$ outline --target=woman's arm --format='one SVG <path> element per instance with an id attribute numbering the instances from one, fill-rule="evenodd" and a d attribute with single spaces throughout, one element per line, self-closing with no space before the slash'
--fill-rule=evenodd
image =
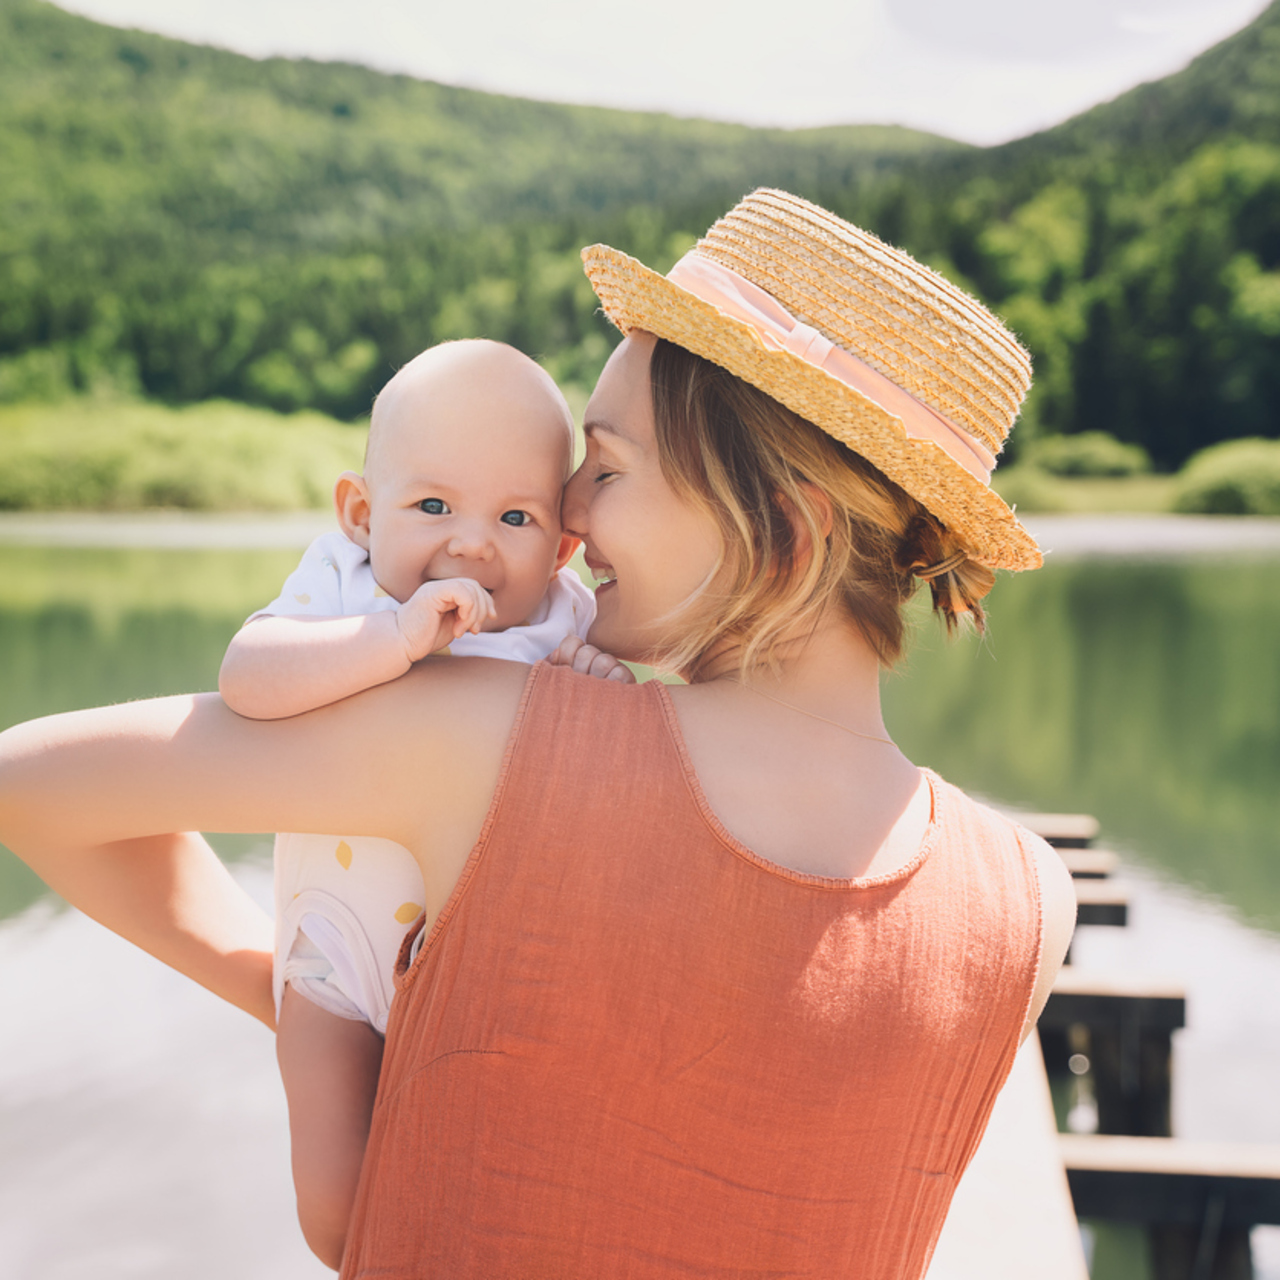
<path id="1" fill-rule="evenodd" d="M 249 721 L 233 714 L 215 694 L 170 698 L 67 714 L 19 725 L 0 735 L 0 839 L 74 905 L 267 1022 L 263 981 L 270 932 L 200 840 L 169 835 L 176 830 L 350 832 L 388 837 L 411 849 L 423 870 L 428 908 L 442 906 L 484 821 L 528 670 L 519 664 L 483 659 L 463 659 L 416 669 L 403 679 L 303 716 L 277 721 Z"/>
<path id="2" fill-rule="evenodd" d="M 28 847 L 25 859 L 50 887 L 100 923 L 273 1029 L 275 1020 L 272 980 L 273 925 L 269 916 L 245 893 L 198 832 L 132 839 L 75 851 Z"/>
<path id="3" fill-rule="evenodd" d="M 478 583 L 464 578 L 426 582 L 399 610 L 341 617 L 267 616 L 252 620 L 232 639 L 220 669 L 219 690 L 227 705 L 242 716 L 257 719 L 293 717 L 402 676 L 415 663 L 467 631 L 477 631 L 494 613 L 492 598 Z"/>
<path id="4" fill-rule="evenodd" d="M 1022 1034 L 1023 1041 L 1031 1034 L 1052 990 L 1054 980 L 1062 966 L 1071 943 L 1076 921 L 1076 899 L 1073 881 L 1061 856 L 1042 840 L 1033 837 L 1029 846 L 1040 887 L 1042 919 L 1042 934 L 1040 968 Z"/>

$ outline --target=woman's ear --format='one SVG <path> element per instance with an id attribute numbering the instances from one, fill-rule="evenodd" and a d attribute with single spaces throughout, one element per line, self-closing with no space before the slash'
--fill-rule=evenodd
<path id="1" fill-rule="evenodd" d="M 353 542 L 367 551 L 370 543 L 369 527 L 371 506 L 367 483 L 363 477 L 351 471 L 345 471 L 339 476 L 334 488 L 334 504 L 338 520 L 343 533 Z"/>
<path id="2" fill-rule="evenodd" d="M 834 522 L 834 509 L 828 494 L 812 482 L 798 480 L 797 487 L 802 490 L 816 520 L 824 540 L 831 535 Z M 812 549 L 808 524 L 803 520 L 793 501 L 786 494 L 779 492 L 776 497 L 791 526 L 796 558 L 807 558 Z"/>
<path id="3" fill-rule="evenodd" d="M 834 509 L 829 495 L 817 485 L 807 481 L 800 481 L 799 486 L 806 494 L 813 505 L 818 515 L 820 529 L 824 540 L 831 535 L 834 523 Z"/>

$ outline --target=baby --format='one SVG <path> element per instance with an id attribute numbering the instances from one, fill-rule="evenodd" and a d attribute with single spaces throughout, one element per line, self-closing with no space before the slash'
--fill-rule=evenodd
<path id="1" fill-rule="evenodd" d="M 533 663 L 551 654 L 567 636 L 585 637 L 594 615 L 594 598 L 565 564 L 578 543 L 560 529 L 560 498 L 572 457 L 572 416 L 554 381 L 533 361 L 506 345 L 478 340 L 443 344 L 422 353 L 397 373 L 374 403 L 363 476 L 344 472 L 334 490 L 340 528 L 313 543 L 275 601 L 251 617 L 228 648 L 220 676 L 220 692 L 233 711 L 259 719 L 297 715 L 397 677 L 430 654 L 480 655 Z M 420 868 L 400 845 L 370 837 L 280 834 L 275 849 L 276 954 L 274 975 L 280 1065 L 288 1099 L 299 1217 L 308 1242 L 320 1258 L 337 1267 L 368 1131 L 393 985 L 393 966 L 406 930 L 423 912 Z M 629 681 L 627 668 L 606 658 L 593 672 Z"/>

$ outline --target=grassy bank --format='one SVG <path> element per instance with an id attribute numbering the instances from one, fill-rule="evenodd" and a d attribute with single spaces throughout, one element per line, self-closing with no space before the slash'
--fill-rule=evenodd
<path id="1" fill-rule="evenodd" d="M 146 402 L 81 399 L 58 403 L 0 406 L 0 510 L 124 511 L 169 508 L 203 511 L 285 511 L 326 507 L 338 473 L 361 467 L 365 430 L 313 412 L 286 415 L 217 400 L 179 409 Z"/>
<path id="2" fill-rule="evenodd" d="M 213 512 L 275 512 L 328 508 L 334 480 L 341 471 L 361 467 L 366 430 L 311 411 L 288 415 L 219 400 L 177 408 L 149 402 L 84 398 L 49 404 L 0 405 L 0 511 L 120 512 L 167 509 Z M 1153 474 L 1146 470 L 1126 475 L 1057 473 L 1037 460 L 999 468 L 994 488 L 1022 514 L 1154 513 L 1175 510 L 1244 514 L 1280 514 L 1280 442 L 1238 441 L 1204 451 L 1177 476 Z M 565 394 L 579 420 L 587 399 L 587 390 L 569 385 Z M 1074 455 L 1092 456 L 1085 437 L 1062 438 Z"/>

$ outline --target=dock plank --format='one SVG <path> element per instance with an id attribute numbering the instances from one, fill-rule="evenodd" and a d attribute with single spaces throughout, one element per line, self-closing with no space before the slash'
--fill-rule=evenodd
<path id="1" fill-rule="evenodd" d="M 1170 1138 L 1062 1134 L 1058 1137 L 1077 1210 L 1081 1216 L 1134 1222 L 1197 1225 L 1204 1220 L 1207 1205 L 1213 1196 L 1221 1199 L 1221 1226 L 1250 1228 L 1258 1224 L 1280 1225 L 1280 1146 L 1259 1143 L 1201 1142 Z"/>
<path id="2" fill-rule="evenodd" d="M 959 1186 L 926 1280 L 1087 1280 L 1087 1270 L 1063 1165 L 1044 1066 L 1035 1035 L 1021 1048 L 1008 1081 L 998 1098 L 987 1132 Z"/>
<path id="3" fill-rule="evenodd" d="M 1073 882 L 1077 900 L 1077 923 L 1125 927 L 1128 918 L 1129 890 L 1123 883 L 1111 879 L 1075 878 Z"/>
<path id="4" fill-rule="evenodd" d="M 1058 1027 L 1081 1023 L 1095 1027 L 1132 1026 L 1173 1031 L 1186 1026 L 1185 987 L 1173 981 L 1091 970 L 1068 965 L 1059 970 L 1040 1020 L 1042 1026 Z"/>
<path id="5" fill-rule="evenodd" d="M 1087 814 L 1024 813 L 1016 815 L 1017 821 L 1057 848 L 1088 848 L 1100 832 L 1097 818 Z"/>
<path id="6" fill-rule="evenodd" d="M 1119 859 L 1117 854 L 1110 850 L 1093 848 L 1060 848 L 1058 852 L 1071 875 L 1075 879 L 1105 879 L 1115 874 L 1119 867 Z"/>

